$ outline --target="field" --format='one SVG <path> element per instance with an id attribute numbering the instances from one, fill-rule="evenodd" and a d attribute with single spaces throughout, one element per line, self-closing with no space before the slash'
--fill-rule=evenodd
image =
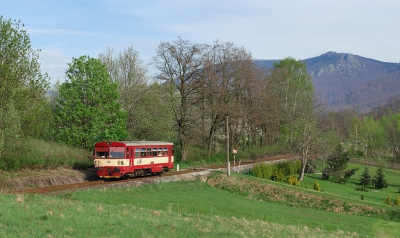
<path id="1" fill-rule="evenodd" d="M 293 186 L 235 173 L 228 177 L 224 174 L 218 173 L 208 179 L 207 183 L 200 181 L 165 183 L 136 187 L 89 190 L 55 196 L 0 194 L 0 237 L 7 237 L 396 237 L 400 236 L 399 209 L 385 204 L 384 199 L 390 194 L 394 199 L 399 189 L 395 186 L 376 191 L 370 187 L 369 192 L 355 191 L 356 184 L 361 170 L 345 186 L 328 181 L 321 181 L 319 175 L 307 175 L 302 187 Z M 387 170 L 387 179 L 394 182 L 399 176 L 398 171 Z M 318 181 L 324 191 L 318 192 L 312 189 L 313 181 Z M 303 188 L 307 182 L 310 188 Z M 361 200 L 360 195 L 364 195 L 365 199 Z"/>

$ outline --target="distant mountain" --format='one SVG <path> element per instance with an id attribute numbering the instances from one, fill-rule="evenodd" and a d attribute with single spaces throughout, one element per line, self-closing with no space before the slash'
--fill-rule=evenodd
<path id="1" fill-rule="evenodd" d="M 348 108 L 352 108 L 359 111 L 371 109 L 386 103 L 389 98 L 400 95 L 400 63 L 387 63 L 347 53 L 328 52 L 319 56 L 302 60 L 307 64 L 308 70 L 312 77 L 315 90 L 326 102 L 330 110 L 339 110 Z M 278 62 L 278 60 L 254 60 L 261 66 L 272 68 L 273 62 Z"/>

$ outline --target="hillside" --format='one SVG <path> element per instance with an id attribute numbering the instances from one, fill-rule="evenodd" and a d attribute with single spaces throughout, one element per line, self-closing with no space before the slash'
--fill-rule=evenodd
<path id="1" fill-rule="evenodd" d="M 400 64 L 383 62 L 347 53 L 328 52 L 319 56 L 302 60 L 307 64 L 309 72 L 312 76 L 315 89 L 326 102 L 330 110 L 339 110 L 347 108 L 352 108 L 361 111 L 370 109 L 386 103 L 388 99 L 400 94 Z M 256 60 L 255 62 L 264 67 L 271 68 L 273 63 L 278 60 Z"/>

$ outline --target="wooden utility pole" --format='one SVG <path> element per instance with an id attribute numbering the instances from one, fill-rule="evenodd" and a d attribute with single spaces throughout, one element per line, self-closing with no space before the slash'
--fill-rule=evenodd
<path id="1" fill-rule="evenodd" d="M 226 143 L 227 151 L 227 171 L 229 177 L 230 175 L 230 169 L 229 152 L 230 152 L 229 147 L 229 130 L 228 115 L 226 117 L 226 141 L 227 145 Z"/>

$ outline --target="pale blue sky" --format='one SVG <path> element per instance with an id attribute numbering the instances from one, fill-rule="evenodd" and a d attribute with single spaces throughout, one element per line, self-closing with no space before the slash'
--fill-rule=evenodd
<path id="1" fill-rule="evenodd" d="M 212 43 L 216 40 L 223 42 L 231 42 L 250 51 L 255 59 L 280 59 L 290 56 L 296 59 L 304 59 L 317 56 L 330 51 L 354 54 L 386 62 L 400 62 L 400 1 L 396 0 L 278 0 L 274 1 L 270 0 L 11 0 L 0 0 L 0 15 L 7 19 L 22 20 L 30 36 L 33 49 L 41 49 L 40 58 L 42 71 L 50 74 L 52 84 L 57 80 L 64 81 L 64 73 L 73 57 L 88 55 L 95 58 L 109 47 L 118 52 L 131 46 L 138 51 L 141 58 L 147 65 L 155 55 L 157 46 L 162 42 L 175 40 L 179 36 L 194 43 Z M 150 67 L 149 77 L 156 72 Z"/>

